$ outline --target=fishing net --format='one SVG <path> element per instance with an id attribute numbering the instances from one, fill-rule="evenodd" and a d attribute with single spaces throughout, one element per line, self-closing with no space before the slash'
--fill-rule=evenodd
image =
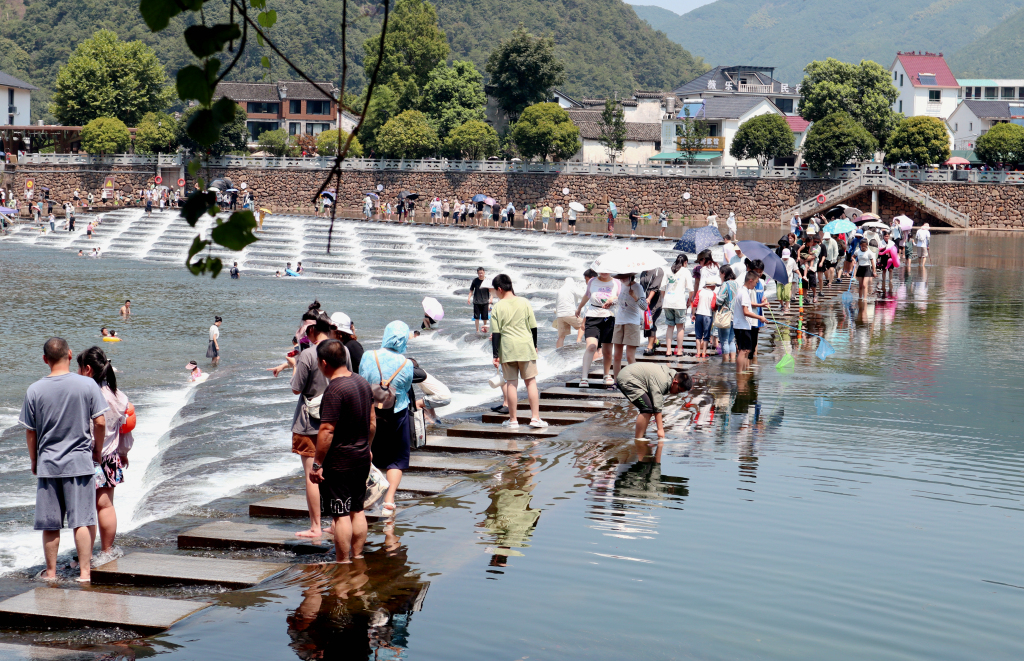
<path id="1" fill-rule="evenodd" d="M 819 336 L 820 341 L 815 354 L 817 358 L 823 361 L 836 352 L 835 350 L 829 342 Z"/>
<path id="2" fill-rule="evenodd" d="M 785 356 L 776 363 L 776 369 L 781 372 L 794 367 L 795 365 L 795 361 L 793 356 L 791 353 L 787 353 Z"/>

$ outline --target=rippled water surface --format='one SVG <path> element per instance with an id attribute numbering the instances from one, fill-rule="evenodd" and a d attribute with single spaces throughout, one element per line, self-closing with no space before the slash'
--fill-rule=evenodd
<path id="1" fill-rule="evenodd" d="M 630 412 L 616 408 L 438 496 L 402 510 L 394 529 L 373 526 L 365 565 L 317 565 L 285 553 L 235 552 L 232 557 L 284 559 L 295 566 L 258 589 L 231 592 L 164 589 L 160 595 L 210 598 L 216 605 L 161 635 L 117 648 L 129 654 L 159 653 L 169 658 L 655 659 L 1018 659 L 1022 657 L 1024 465 L 1021 429 L 1024 240 L 1014 235 L 938 235 L 929 267 L 900 273 L 892 297 L 846 308 L 837 300 L 805 317 L 808 330 L 824 335 L 837 351 L 825 363 L 814 357 L 817 338 L 789 336 L 797 367 L 780 375 L 769 352 L 752 375 L 738 377 L 715 360 L 692 371 L 697 385 L 688 403 L 670 399 L 668 440 L 659 446 L 633 443 Z M 26 386 L 44 373 L 38 347 L 48 334 L 63 334 L 77 351 L 95 342 L 100 325 L 115 326 L 126 341 L 109 347 L 124 387 L 138 402 L 140 426 L 126 484 L 116 491 L 126 548 L 172 552 L 176 531 L 208 520 L 243 516 L 246 504 L 269 492 L 295 490 L 298 462 L 288 452 L 288 426 L 294 402 L 285 382 L 263 371 L 279 359 L 304 307 L 313 297 L 351 314 L 370 347 L 392 317 L 414 322 L 425 290 L 439 297 L 450 312 L 437 335 L 412 342 L 409 352 L 456 391 L 448 422 L 471 416 L 494 398 L 487 386 L 489 348 L 467 320 L 464 289 L 476 263 L 509 271 L 533 299 L 542 329 L 542 376 L 575 368 L 579 349 L 552 350 L 551 291 L 608 245 L 598 240 L 490 234 L 445 234 L 437 230 L 343 225 L 342 237 L 355 278 L 199 280 L 137 248 L 121 258 L 79 260 L 71 252 L 0 241 L 5 312 L 0 319 L 0 546 L 1 594 L 22 592 L 42 561 L 38 534 L 30 531 L 33 495 L 21 430 L 11 427 Z M 183 364 L 202 358 L 213 313 L 223 316 L 223 361 L 199 387 L 185 387 Z M 49 644 L 106 645 L 126 635 L 103 631 L 48 634 Z M 270 272 L 283 258 L 317 261 L 309 238 L 289 252 L 267 251 Z M 127 324 L 117 319 L 117 306 L 130 296 L 136 313 Z M 758 230 L 758 238 L 777 239 L 773 230 Z M 9 632 L 12 641 L 41 640 Z"/>

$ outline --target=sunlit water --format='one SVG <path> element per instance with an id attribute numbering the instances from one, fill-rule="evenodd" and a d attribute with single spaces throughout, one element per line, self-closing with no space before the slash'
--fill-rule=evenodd
<path id="1" fill-rule="evenodd" d="M 698 387 L 688 410 L 673 399 L 667 412 L 670 439 L 658 448 L 633 444 L 630 412 L 620 408 L 524 454 L 497 473 L 476 478 L 402 512 L 394 531 L 373 527 L 365 568 L 299 564 L 261 589 L 205 595 L 219 604 L 139 647 L 177 658 L 271 658 L 746 659 L 1018 659 L 1024 651 L 1018 631 L 1024 607 L 1020 522 L 1024 481 L 1021 464 L 1022 238 L 937 235 L 931 265 L 898 275 L 892 298 L 860 306 L 834 302 L 804 320 L 837 349 L 825 363 L 814 357 L 818 339 L 790 336 L 797 367 L 785 375 L 772 368 L 777 354 L 764 353 L 753 376 L 739 378 L 716 361 L 693 371 Z M 126 545 L 170 551 L 177 529 L 211 519 L 242 516 L 246 503 L 284 484 L 294 490 L 298 463 L 289 453 L 288 426 L 294 402 L 285 380 L 263 371 L 280 360 L 302 310 L 313 297 L 352 316 L 369 349 L 392 318 L 418 322 L 420 298 L 429 291 L 450 310 L 439 334 L 412 342 L 409 352 L 454 388 L 450 420 L 491 402 L 487 340 L 472 333 L 463 291 L 477 263 L 510 272 L 534 298 L 542 328 L 542 375 L 574 368 L 579 349 L 552 350 L 550 291 L 609 244 L 594 240 L 341 224 L 339 239 L 355 277 L 345 279 L 193 278 L 175 264 L 146 263 L 152 247 L 129 250 L 126 259 L 79 260 L 70 253 L 0 241 L 0 269 L 9 303 L 0 323 L 0 422 L 13 425 L 26 386 L 44 373 L 39 346 L 48 334 L 62 334 L 77 351 L 94 343 L 101 324 L 117 328 L 126 341 L 108 346 L 124 389 L 136 400 L 140 420 L 127 481 L 116 493 Z M 20 428 L 0 432 L 0 562 L 7 573 L 4 594 L 22 591 L 42 558 L 38 534 L 31 531 L 33 488 Z M 198 387 L 185 386 L 183 366 L 192 357 L 205 366 L 206 331 L 215 313 L 224 317 L 222 364 Z M 275 270 L 281 261 L 318 262 L 310 241 L 269 257 L 265 266 L 247 252 L 243 268 Z M 48 640 L 82 645 L 125 637 L 103 632 L 52 635 Z M 124 298 L 133 298 L 133 320 L 119 322 L 116 310 Z M 408 270 L 397 271 L 397 252 L 407 255 Z M 234 557 L 282 557 L 249 551 Z"/>

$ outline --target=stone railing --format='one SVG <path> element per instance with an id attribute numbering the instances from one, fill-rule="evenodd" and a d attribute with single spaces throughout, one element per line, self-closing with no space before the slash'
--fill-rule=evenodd
<path id="1" fill-rule="evenodd" d="M 97 155 L 75 154 L 39 153 L 29 153 L 18 157 L 18 165 L 137 165 L 159 167 L 168 167 L 181 166 L 183 162 L 182 155 L 178 154 L 163 154 L 148 156 L 129 154 Z"/>

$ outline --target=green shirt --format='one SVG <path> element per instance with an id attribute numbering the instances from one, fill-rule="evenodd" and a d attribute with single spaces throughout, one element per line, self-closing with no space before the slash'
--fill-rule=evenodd
<path id="1" fill-rule="evenodd" d="M 638 362 L 623 367 L 620 371 L 617 381 L 619 388 L 631 403 L 641 399 L 645 393 L 649 396 L 655 411 L 659 412 L 663 409 L 665 396 L 669 391 L 673 378 L 673 374 L 668 366 L 663 364 Z"/>
<path id="2" fill-rule="evenodd" d="M 530 302 L 524 298 L 515 296 L 498 301 L 493 307 L 491 314 L 491 332 L 501 334 L 499 361 L 503 363 L 537 360 L 537 353 L 534 346 L 532 330 L 538 326 Z"/>

